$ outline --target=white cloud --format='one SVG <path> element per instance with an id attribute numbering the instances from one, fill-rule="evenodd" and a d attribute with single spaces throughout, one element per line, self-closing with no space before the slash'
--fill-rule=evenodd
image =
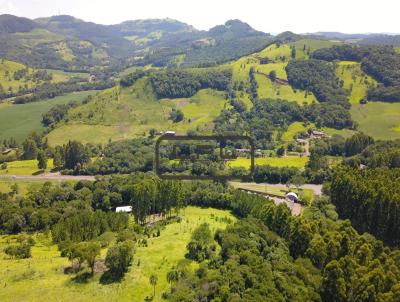
<path id="1" fill-rule="evenodd" d="M 6 0 L 2 1 L 0 0 L 0 13 L 2 13 L 17 14 L 19 13 L 19 11 L 15 4 L 14 5 L 13 1 L 8 1 Z"/>

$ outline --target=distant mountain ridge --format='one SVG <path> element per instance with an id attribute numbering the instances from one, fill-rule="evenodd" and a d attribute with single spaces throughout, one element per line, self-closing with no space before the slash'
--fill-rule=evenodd
<path id="1" fill-rule="evenodd" d="M 176 60 L 176 56 L 186 56 L 194 59 L 185 59 L 185 64 L 211 64 L 232 59 L 255 51 L 267 44 L 270 35 L 254 30 L 250 25 L 239 20 L 229 20 L 225 24 L 216 26 L 208 31 L 201 31 L 188 24 L 172 19 L 158 19 L 132 20 L 113 25 L 103 25 L 85 21 L 68 15 L 60 15 L 32 20 L 25 18 L 9 15 L 0 15 L 0 56 L 8 59 L 22 62 L 33 67 L 62 69 L 69 70 L 89 70 L 99 66 L 113 66 L 135 62 L 135 58 L 139 57 L 145 58 L 144 63 L 150 58 L 161 56 L 161 59 L 156 59 L 155 65 L 167 65 Z"/>
<path id="2" fill-rule="evenodd" d="M 67 15 L 61 15 L 31 20 L 27 18 L 10 15 L 0 15 L 0 57 L 24 63 L 29 66 L 41 68 L 50 68 L 77 71 L 90 71 L 107 68 L 115 70 L 118 66 L 135 65 L 172 66 L 176 65 L 197 66 L 208 66 L 222 63 L 260 50 L 275 41 L 288 42 L 298 40 L 303 36 L 290 32 L 285 32 L 275 36 L 254 29 L 248 24 L 237 19 L 228 21 L 224 24 L 215 26 L 208 31 L 199 30 L 188 24 L 172 19 L 156 19 L 132 20 L 112 25 L 104 25 L 86 21 Z M 320 39 L 336 39 L 364 44 L 381 44 L 400 45 L 400 36 L 355 34 L 351 35 L 333 32 L 331 33 L 317 33 L 306 35 Z"/>

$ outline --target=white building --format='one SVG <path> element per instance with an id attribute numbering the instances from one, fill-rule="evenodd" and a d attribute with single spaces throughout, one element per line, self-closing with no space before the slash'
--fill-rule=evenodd
<path id="1" fill-rule="evenodd" d="M 131 213 L 132 211 L 132 206 L 123 206 L 121 207 L 116 207 L 116 213 L 121 213 L 119 212 L 126 213 Z"/>

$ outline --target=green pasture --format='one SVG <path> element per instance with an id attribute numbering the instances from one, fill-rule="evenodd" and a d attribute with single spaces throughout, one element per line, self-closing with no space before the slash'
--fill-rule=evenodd
<path id="1" fill-rule="evenodd" d="M 95 97 L 92 101 L 71 110 L 68 117 L 68 122 L 60 125 L 47 135 L 51 146 L 62 144 L 72 139 L 76 139 L 85 143 L 99 143 L 104 144 L 109 141 L 113 141 L 143 136 L 147 136 L 152 128 L 161 131 L 173 130 L 184 134 L 190 129 L 196 130 L 205 133 L 211 132 L 213 127 L 213 121 L 227 105 L 224 93 L 209 89 L 200 91 L 191 98 L 183 99 L 167 99 L 157 100 L 154 96 L 150 83 L 145 79 L 140 79 L 131 87 L 122 89 L 117 87 L 104 91 Z M 168 116 L 173 108 L 180 109 L 184 114 L 184 120 L 178 123 L 173 123 Z"/>
<path id="2" fill-rule="evenodd" d="M 376 139 L 395 139 L 400 138 L 400 103 L 372 102 L 370 102 L 364 105 L 353 105 L 351 111 L 352 117 L 358 124 L 358 130 L 370 135 Z"/>
<path id="3" fill-rule="evenodd" d="M 1 282 L 0 301 L 128 301 L 144 301 L 145 297 L 152 296 L 153 289 L 149 282 L 150 274 L 156 274 L 158 278 L 156 289 L 156 295 L 154 301 L 162 301 L 161 297 L 162 293 L 171 290 L 166 278 L 166 273 L 180 262 L 186 262 L 190 270 L 197 266 L 189 260 L 185 260 L 186 246 L 194 229 L 202 223 L 207 222 L 213 232 L 220 228 L 225 228 L 226 222 L 221 221 L 220 218 L 229 218 L 232 222 L 236 219 L 228 212 L 214 209 L 203 209 L 192 207 L 188 207 L 180 213 L 183 219 L 181 223 L 172 223 L 160 232 L 162 236 L 148 239 L 148 247 L 136 247 L 133 264 L 121 282 L 103 285 L 99 281 L 102 273 L 95 273 L 94 277 L 80 283 L 72 280 L 74 275 L 63 274 L 64 268 L 70 266 L 70 262 L 65 258 L 60 257 L 60 253 L 57 249 L 43 233 L 35 236 L 36 243 L 32 250 L 32 259 L 14 260 L 8 259 L 3 252 L 8 240 L 12 240 L 12 236 L 0 236 L 0 276 Z M 104 248 L 100 258 L 104 259 L 106 252 Z"/>

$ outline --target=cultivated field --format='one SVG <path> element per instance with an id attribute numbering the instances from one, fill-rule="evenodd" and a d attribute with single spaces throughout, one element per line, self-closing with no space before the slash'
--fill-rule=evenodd
<path id="1" fill-rule="evenodd" d="M 72 93 L 62 96 L 56 97 L 53 99 L 19 105 L 14 105 L 6 104 L 0 107 L 0 139 L 8 139 L 13 136 L 17 141 L 21 141 L 25 139 L 27 135 L 34 131 L 42 131 L 44 128 L 41 122 L 43 113 L 44 114 L 54 106 L 60 104 L 66 104 L 72 102 L 78 102 L 84 100 L 87 96 L 96 93 L 93 91 L 89 91 L 85 92 Z"/>

